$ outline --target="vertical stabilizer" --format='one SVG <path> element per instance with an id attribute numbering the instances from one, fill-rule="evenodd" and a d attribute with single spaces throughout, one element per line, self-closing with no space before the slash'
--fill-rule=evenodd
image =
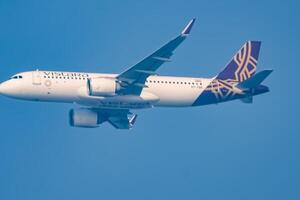
<path id="1" fill-rule="evenodd" d="M 261 42 L 259 41 L 247 41 L 243 46 L 234 56 L 226 66 L 222 72 L 218 74 L 217 79 L 223 80 L 227 80 L 229 79 L 233 81 L 240 82 L 241 82 L 249 78 L 256 73 L 257 64 L 258 60 Z"/>

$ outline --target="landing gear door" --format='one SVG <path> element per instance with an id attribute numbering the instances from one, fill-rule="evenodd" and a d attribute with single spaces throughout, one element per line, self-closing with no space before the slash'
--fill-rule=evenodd
<path id="1" fill-rule="evenodd" d="M 33 85 L 41 85 L 41 74 L 38 70 L 33 72 L 32 73 L 32 81 Z"/>

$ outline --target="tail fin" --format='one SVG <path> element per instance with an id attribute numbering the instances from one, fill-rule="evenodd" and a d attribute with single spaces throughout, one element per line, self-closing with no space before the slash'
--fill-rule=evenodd
<path id="1" fill-rule="evenodd" d="M 229 79 L 236 82 L 241 82 L 249 78 L 256 73 L 257 62 L 258 60 L 261 42 L 259 41 L 247 41 L 243 46 L 234 56 L 231 60 L 226 66 L 224 70 L 220 73 L 218 75 L 216 78 L 222 80 L 227 80 Z"/>

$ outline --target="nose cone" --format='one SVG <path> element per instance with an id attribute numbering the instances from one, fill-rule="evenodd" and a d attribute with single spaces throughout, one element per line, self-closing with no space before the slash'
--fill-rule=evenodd
<path id="1" fill-rule="evenodd" d="M 6 89 L 7 91 L 7 87 L 5 83 L 6 82 L 0 84 L 0 94 L 5 94 Z"/>
<path id="2" fill-rule="evenodd" d="M 0 94 L 7 96 L 10 96 L 14 94 L 14 90 L 11 83 L 8 81 L 6 81 L 0 84 Z"/>

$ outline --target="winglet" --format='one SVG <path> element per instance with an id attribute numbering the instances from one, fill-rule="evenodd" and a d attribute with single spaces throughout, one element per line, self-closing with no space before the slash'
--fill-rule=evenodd
<path id="1" fill-rule="evenodd" d="M 137 115 L 138 114 L 136 114 L 132 116 L 129 120 L 130 127 L 132 127 L 136 121 Z"/>
<path id="2" fill-rule="evenodd" d="M 186 35 L 190 35 L 189 34 L 196 19 L 194 17 L 183 30 L 181 33 L 181 35 L 188 36 Z"/>

